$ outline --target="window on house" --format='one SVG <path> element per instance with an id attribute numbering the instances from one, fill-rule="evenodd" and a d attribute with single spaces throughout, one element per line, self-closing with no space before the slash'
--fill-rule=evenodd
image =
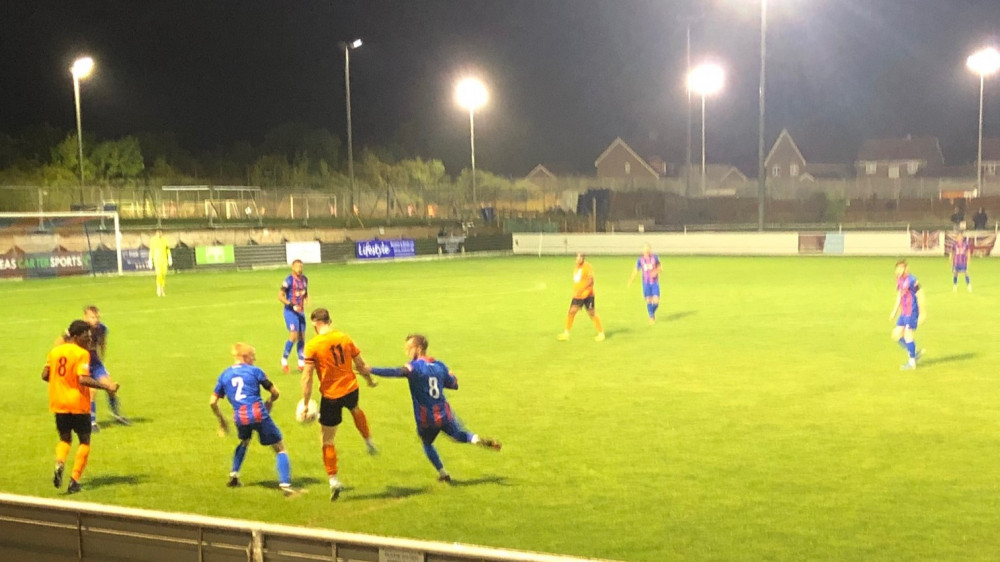
<path id="1" fill-rule="evenodd" d="M 919 168 L 919 161 L 911 161 L 907 163 L 907 173 L 910 175 L 915 175 Z"/>
<path id="2" fill-rule="evenodd" d="M 631 171 L 631 163 L 629 162 L 625 162 L 624 167 L 624 171 L 626 175 L 630 175 Z"/>
<path id="3" fill-rule="evenodd" d="M 984 173 L 992 176 L 996 175 L 997 169 L 997 164 L 994 162 L 991 162 L 984 164 Z"/>
<path id="4" fill-rule="evenodd" d="M 891 165 L 888 169 L 888 177 L 892 179 L 896 179 L 900 177 L 900 170 L 899 165 Z"/>
<path id="5" fill-rule="evenodd" d="M 877 170 L 877 163 L 869 161 L 865 163 L 865 169 L 866 175 L 875 175 Z"/>
<path id="6" fill-rule="evenodd" d="M 794 163 L 790 165 L 790 176 L 793 177 L 798 177 L 799 173 L 799 165 Z"/>
<path id="7" fill-rule="evenodd" d="M 780 177 L 781 175 L 781 167 L 779 166 L 773 166 L 771 172 L 772 177 Z"/>

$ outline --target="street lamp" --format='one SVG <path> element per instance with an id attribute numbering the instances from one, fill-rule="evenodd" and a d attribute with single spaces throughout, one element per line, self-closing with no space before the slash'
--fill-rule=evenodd
<path id="1" fill-rule="evenodd" d="M 764 231 L 764 217 L 766 194 L 765 145 L 765 104 L 766 82 L 766 41 L 767 19 L 767 0 L 760 0 L 761 4 L 760 21 L 760 56 L 758 134 L 758 231 Z"/>
<path id="2" fill-rule="evenodd" d="M 1000 52 L 991 46 L 980 50 L 969 56 L 967 60 L 967 66 L 970 70 L 979 75 L 980 80 L 978 142 L 977 163 L 977 192 L 982 198 L 982 178 L 983 174 L 982 165 L 983 125 L 983 115 L 984 85 L 986 77 L 995 73 L 1000 69 Z"/>
<path id="3" fill-rule="evenodd" d="M 720 66 L 713 64 L 702 64 L 692 69 L 687 78 L 688 90 L 701 96 L 701 152 L 702 156 L 701 163 L 701 190 L 703 196 L 706 190 L 706 97 L 718 93 L 722 88 L 724 81 L 724 71 Z"/>
<path id="4" fill-rule="evenodd" d="M 345 97 L 346 107 L 347 129 L 348 170 L 350 185 L 350 208 L 348 211 L 348 221 L 354 210 L 356 185 L 355 187 L 352 129 L 352 117 L 350 91 L 350 51 L 359 48 L 362 44 L 362 39 L 356 39 L 349 43 L 340 42 L 340 47 L 344 50 L 345 60 L 345 65 L 344 69 L 345 79 Z"/>
<path id="5" fill-rule="evenodd" d="M 84 183 L 83 156 L 82 133 L 81 107 L 80 98 L 80 80 L 88 77 L 94 69 L 94 61 L 90 56 L 78 58 L 71 68 L 73 78 L 76 118 L 78 137 L 78 147 L 80 204 L 83 205 L 84 201 L 83 191 Z"/>
<path id="6" fill-rule="evenodd" d="M 475 78 L 464 78 L 456 85 L 456 100 L 459 105 L 469 111 L 470 125 L 470 136 L 472 179 L 472 196 L 474 204 L 478 201 L 476 189 L 475 147 L 474 138 L 474 112 L 485 104 L 488 99 L 488 94 L 485 87 L 481 81 Z"/>

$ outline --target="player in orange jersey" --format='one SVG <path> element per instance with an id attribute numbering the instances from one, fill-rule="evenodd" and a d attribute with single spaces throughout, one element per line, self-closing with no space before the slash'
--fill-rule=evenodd
<path id="1" fill-rule="evenodd" d="M 90 377 L 90 353 L 86 350 L 90 344 L 91 325 L 83 320 L 75 320 L 71 324 L 62 343 L 58 343 L 48 354 L 46 364 L 41 373 L 41 379 L 49 384 L 49 410 L 54 414 L 60 442 L 56 445 L 56 461 L 53 483 L 56 488 L 61 487 L 65 463 L 72 445 L 72 434 L 76 432 L 79 443 L 67 492 L 71 494 L 81 491 L 79 481 L 89 459 L 91 431 L 90 409 L 91 405 L 91 387 L 107 391 L 112 398 L 120 386 L 107 379 L 100 380 Z"/>
<path id="2" fill-rule="evenodd" d="M 594 271 L 592 265 L 585 261 L 585 254 L 578 252 L 573 277 L 573 295 L 566 320 L 565 329 L 557 338 L 562 341 L 568 340 L 575 316 L 581 307 L 585 309 L 593 322 L 597 330 L 595 341 L 603 341 L 605 337 L 601 321 L 595 310 L 594 283 Z"/>
<path id="3" fill-rule="evenodd" d="M 319 420 L 322 432 L 322 444 L 324 465 L 328 476 L 332 501 L 338 498 L 343 486 L 337 477 L 338 472 L 335 436 L 342 419 L 342 409 L 348 409 L 360 434 L 365 440 L 370 455 L 378 454 L 371 439 L 369 427 L 365 413 L 358 407 L 359 389 L 355 370 L 364 377 L 371 388 L 376 386 L 358 348 L 348 335 L 332 327 L 329 311 L 323 308 L 316 308 L 310 318 L 317 335 L 309 340 L 305 347 L 305 367 L 301 379 L 303 403 L 308 404 L 312 393 L 314 371 L 320 382 L 321 403 Z"/>

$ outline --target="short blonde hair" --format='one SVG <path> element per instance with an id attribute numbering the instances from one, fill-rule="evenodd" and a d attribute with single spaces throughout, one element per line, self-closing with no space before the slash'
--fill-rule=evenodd
<path id="1" fill-rule="evenodd" d="M 255 355 L 255 348 L 248 344 L 241 342 L 237 342 L 231 347 L 231 352 L 234 357 L 245 361 L 250 357 Z"/>

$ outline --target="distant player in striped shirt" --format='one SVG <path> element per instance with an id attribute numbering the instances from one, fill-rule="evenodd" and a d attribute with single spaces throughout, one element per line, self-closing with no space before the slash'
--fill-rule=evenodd
<path id="1" fill-rule="evenodd" d="M 971 256 L 972 250 L 970 241 L 966 238 L 962 232 L 958 232 L 951 251 L 951 256 L 953 275 L 953 292 L 957 292 L 959 272 L 964 274 L 967 290 L 972 291 L 971 281 L 968 270 L 969 263 Z"/>
<path id="2" fill-rule="evenodd" d="M 631 286 L 637 274 L 641 272 L 642 276 L 643 292 L 647 307 L 647 312 L 650 324 L 655 323 L 655 315 L 659 305 L 660 292 L 659 281 L 659 275 L 661 271 L 661 264 L 657 255 L 651 253 L 651 248 L 649 244 L 645 244 L 643 249 L 643 253 L 638 259 L 627 284 Z"/>
<path id="3" fill-rule="evenodd" d="M 219 423 L 220 436 L 227 435 L 229 427 L 218 405 L 220 399 L 227 398 L 234 410 L 234 421 L 240 441 L 234 452 L 228 487 L 240 487 L 239 472 L 254 432 L 258 434 L 260 444 L 272 447 L 276 454 L 276 464 L 280 488 L 287 497 L 298 493 L 291 485 L 291 470 L 290 463 L 283 441 L 283 436 L 270 415 L 273 404 L 279 397 L 278 388 L 270 381 L 262 370 L 254 365 L 256 357 L 254 347 L 244 343 L 236 343 L 232 348 L 234 363 L 219 376 L 209 404 Z M 270 395 L 266 403 L 262 398 L 260 388 L 267 390 Z"/>
<path id="4" fill-rule="evenodd" d="M 465 429 L 456 417 L 444 394 L 445 389 L 458 390 L 458 380 L 445 364 L 426 355 L 428 344 L 426 337 L 416 334 L 407 336 L 404 346 L 404 352 L 410 361 L 400 368 L 367 368 L 370 373 L 378 376 L 404 378 L 408 380 L 418 434 L 422 441 L 425 454 L 432 464 L 439 471 L 439 481 L 451 483 L 451 478 L 433 444 L 439 433 L 443 432 L 458 442 L 478 445 L 495 450 L 501 450 L 501 443 L 495 439 L 483 438 Z"/>
<path id="5" fill-rule="evenodd" d="M 288 358 L 293 346 L 297 348 L 298 362 L 298 369 L 302 370 L 305 365 L 303 352 L 305 345 L 304 331 L 306 323 L 304 312 L 309 300 L 308 287 L 308 279 L 303 273 L 303 262 L 299 260 L 294 260 L 291 265 L 291 274 L 287 276 L 283 282 L 279 291 L 279 299 L 284 305 L 283 317 L 285 326 L 288 331 L 288 338 L 285 344 L 281 362 L 282 372 L 289 373 Z"/>
<path id="6" fill-rule="evenodd" d="M 896 340 L 907 351 L 908 360 L 900 369 L 905 370 L 915 369 L 917 360 L 922 355 L 922 351 L 917 351 L 914 339 L 914 333 L 917 328 L 926 318 L 920 314 L 925 310 L 923 293 L 915 276 L 909 273 L 906 260 L 901 260 L 896 263 L 895 270 L 897 286 L 897 296 L 893 310 L 890 315 L 890 319 L 896 318 L 896 325 L 892 332 L 892 339 Z"/>

